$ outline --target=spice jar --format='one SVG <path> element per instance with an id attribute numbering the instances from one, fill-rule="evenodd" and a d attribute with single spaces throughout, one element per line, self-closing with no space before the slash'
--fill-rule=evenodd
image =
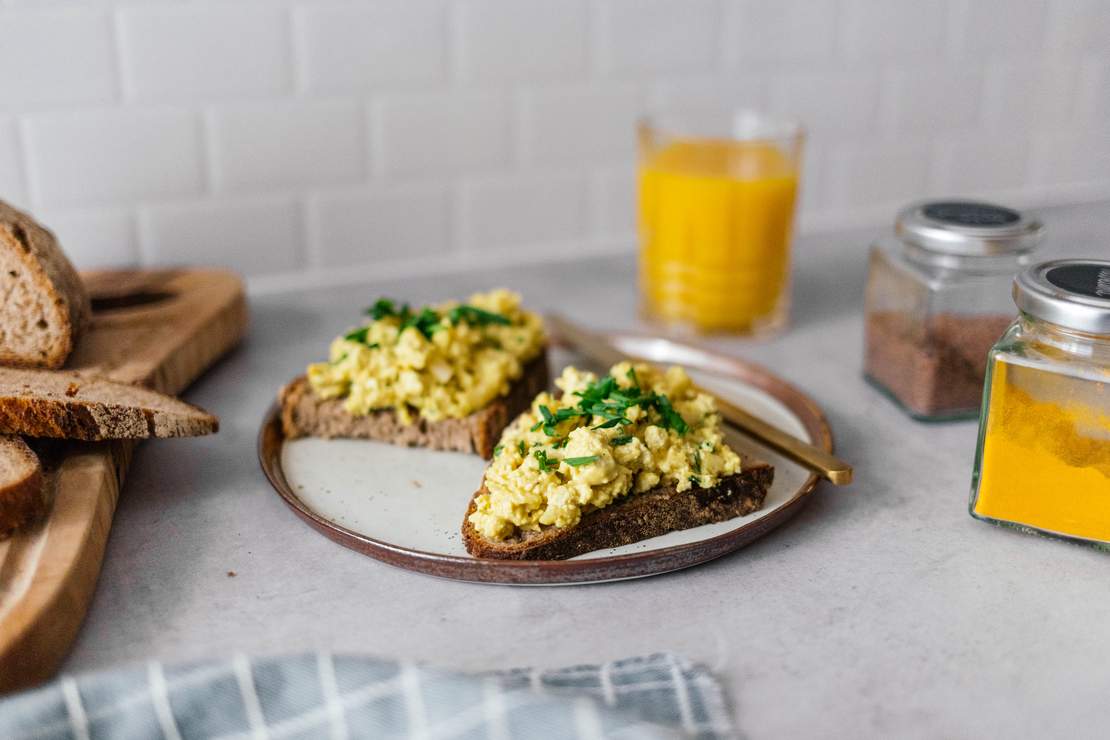
<path id="1" fill-rule="evenodd" d="M 1060 536 L 1110 544 L 1110 261 L 1057 259 L 1025 270 L 1014 282 L 1013 299 L 1022 313 L 990 352 L 970 506 L 973 517 Z"/>
<path id="2" fill-rule="evenodd" d="M 988 350 L 1015 317 L 1008 290 L 1015 274 L 1028 264 L 1044 233 L 1041 222 L 1010 208 L 984 203 L 964 201 L 919 202 L 899 212 L 893 234 L 872 245 L 866 297 L 865 377 L 917 420 L 942 420 L 975 417 L 979 411 Z"/>

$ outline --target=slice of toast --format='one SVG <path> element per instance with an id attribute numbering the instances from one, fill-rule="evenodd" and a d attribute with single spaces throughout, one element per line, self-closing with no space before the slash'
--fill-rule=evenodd
<path id="1" fill-rule="evenodd" d="M 19 436 L 0 436 L 0 537 L 4 537 L 39 517 L 45 510 L 44 477 L 39 458 Z"/>
<path id="2" fill-rule="evenodd" d="M 545 350 L 524 366 L 522 376 L 512 384 L 507 395 L 497 398 L 485 407 L 461 419 L 447 419 L 431 422 L 418 418 L 411 424 L 404 424 L 392 409 L 378 410 L 366 415 L 353 415 L 344 408 L 344 399 L 320 399 L 314 392 L 304 376 L 298 377 L 279 391 L 283 432 L 287 440 L 308 436 L 328 438 L 350 438 L 369 439 L 412 447 L 424 447 L 435 450 L 473 452 L 489 460 L 502 432 L 509 422 L 529 407 L 533 398 L 548 387 L 549 375 Z"/>
<path id="3" fill-rule="evenodd" d="M 761 509 L 773 480 L 774 468 L 766 463 L 743 457 L 741 472 L 721 479 L 716 488 L 706 489 L 695 486 L 683 492 L 676 491 L 673 485 L 661 486 L 639 494 L 631 494 L 610 506 L 585 513 L 577 525 L 565 528 L 546 526 L 537 531 L 518 532 L 516 536 L 503 540 L 491 540 L 480 534 L 468 518 L 476 509 L 475 498 L 486 492 L 484 485 L 472 498 L 463 521 L 462 530 L 465 547 L 470 554 L 480 558 L 522 560 L 552 560 L 565 559 L 596 550 L 622 546 L 671 532 L 722 521 L 749 514 Z"/>
<path id="4" fill-rule="evenodd" d="M 3 306 L 0 310 L 0 364 L 52 368 L 61 367 L 75 346 L 79 334 L 91 316 L 90 300 L 79 276 L 61 249 L 53 234 L 28 215 L 0 201 L 0 289 L 3 295 Z"/>
<path id="5" fill-rule="evenodd" d="M 218 419 L 204 410 L 164 394 L 145 388 L 87 376 L 72 372 L 9 368 L 0 368 L 0 434 L 96 441 L 110 439 L 134 439 L 197 436 L 215 433 L 218 429 Z"/>

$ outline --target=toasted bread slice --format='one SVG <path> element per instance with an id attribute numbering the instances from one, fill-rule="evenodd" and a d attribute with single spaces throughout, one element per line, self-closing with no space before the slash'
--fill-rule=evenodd
<path id="1" fill-rule="evenodd" d="M 218 419 L 200 408 L 150 389 L 87 376 L 72 372 L 8 368 L 0 368 L 0 433 L 91 441 L 111 439 L 131 439 L 197 436 L 214 433 L 218 430 Z"/>
<path id="2" fill-rule="evenodd" d="M 0 436 L 0 537 L 4 537 L 42 515 L 45 509 L 44 477 L 39 458 L 19 436 Z"/>
<path id="3" fill-rule="evenodd" d="M 448 419 L 432 422 L 419 418 L 410 424 L 404 424 L 392 409 L 378 410 L 366 415 L 353 415 L 345 409 L 343 399 L 322 399 L 316 396 L 304 376 L 298 377 L 281 390 L 279 395 L 283 431 L 287 440 L 308 436 L 328 438 L 351 438 L 370 439 L 406 446 L 448 451 L 474 452 L 489 460 L 502 432 L 509 422 L 526 409 L 537 394 L 548 387 L 549 375 L 545 350 L 524 366 L 522 376 L 511 386 L 508 394 L 498 398 L 485 407 L 461 419 Z"/>
<path id="4" fill-rule="evenodd" d="M 75 346 L 79 334 L 91 316 L 90 300 L 80 278 L 60 247 L 53 234 L 26 214 L 0 202 L 0 288 L 3 294 L 3 306 L 0 310 L 0 364 L 52 368 L 61 367 Z"/>
<path id="5" fill-rule="evenodd" d="M 550 560 L 565 559 L 596 550 L 622 546 L 671 532 L 722 521 L 749 514 L 761 508 L 773 480 L 774 470 L 770 464 L 745 458 L 740 473 L 723 478 L 715 488 L 706 489 L 695 486 L 683 492 L 677 492 L 673 486 L 660 486 L 640 494 L 629 495 L 614 504 L 584 514 L 577 525 L 563 528 L 548 525 L 537 531 L 519 532 L 515 537 L 500 541 L 488 539 L 478 532 L 469 520 L 476 507 L 475 498 L 485 492 L 484 486 L 472 498 L 463 521 L 462 532 L 466 549 L 471 555 L 481 558 L 521 560 Z"/>

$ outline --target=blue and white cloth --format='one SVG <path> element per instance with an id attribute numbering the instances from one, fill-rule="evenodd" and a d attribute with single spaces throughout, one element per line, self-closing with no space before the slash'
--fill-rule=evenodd
<path id="1" fill-rule="evenodd" d="M 169 666 L 160 663 L 75 677 L 65 676 L 46 686 L 0 700 L 0 739 L 83 740 L 147 738 L 181 739 L 362 738 L 731 738 L 736 734 L 720 685 L 708 670 L 669 653 L 553 670 L 524 669 L 477 675 L 447 672 L 406 662 L 320 653 L 271 658 L 234 657 L 228 660 Z"/>

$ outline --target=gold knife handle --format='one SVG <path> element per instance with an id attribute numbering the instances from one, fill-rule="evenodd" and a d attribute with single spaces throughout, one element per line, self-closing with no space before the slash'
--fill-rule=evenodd
<path id="1" fill-rule="evenodd" d="M 818 474 L 835 485 L 849 485 L 853 478 L 853 468 L 844 461 L 829 453 L 799 439 L 768 423 L 726 400 L 715 395 L 718 408 L 722 416 L 740 429 L 786 457 Z"/>
<path id="2" fill-rule="evenodd" d="M 713 396 L 723 417 L 742 431 L 795 462 L 814 472 L 835 485 L 846 485 L 852 482 L 853 469 L 848 463 L 779 429 L 713 393 L 701 388 L 697 389 Z M 583 354 L 608 368 L 623 361 L 647 361 L 621 352 L 602 336 L 583 328 L 558 315 L 549 315 L 546 320 L 559 336 Z"/>

